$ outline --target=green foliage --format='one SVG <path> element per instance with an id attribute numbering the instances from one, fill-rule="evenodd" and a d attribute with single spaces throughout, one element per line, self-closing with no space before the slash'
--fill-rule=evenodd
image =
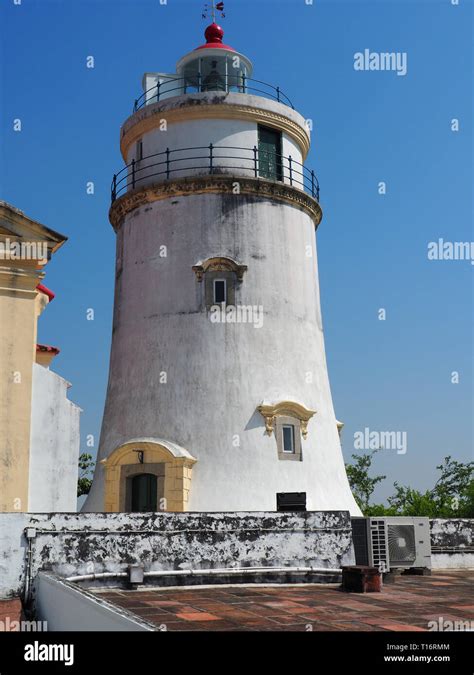
<path id="1" fill-rule="evenodd" d="M 393 510 L 395 515 L 412 516 L 426 516 L 431 518 L 440 517 L 447 517 L 439 512 L 438 506 L 433 498 L 432 491 L 427 491 L 423 493 L 409 487 L 401 486 L 395 482 L 395 494 L 387 499 Z"/>
<path id="2" fill-rule="evenodd" d="M 376 476 L 372 479 L 369 474 L 374 456 L 377 451 L 360 455 L 351 455 L 355 462 L 346 466 L 347 473 L 354 496 L 365 516 L 388 516 L 392 515 L 411 516 L 426 516 L 432 518 L 452 518 L 461 517 L 470 518 L 474 517 L 474 462 L 463 463 L 453 459 L 449 456 L 445 457 L 442 464 L 436 467 L 441 474 L 433 488 L 423 493 L 410 487 L 394 483 L 395 492 L 388 500 L 388 506 L 381 504 L 370 504 L 370 499 L 377 484 L 383 480 L 386 476 Z"/>
<path id="3" fill-rule="evenodd" d="M 440 510 L 444 511 L 449 513 L 453 511 L 457 514 L 466 513 L 465 517 L 473 517 L 474 513 L 473 504 L 474 478 L 474 462 L 470 462 L 466 464 L 456 461 L 449 456 L 444 459 L 442 464 L 436 467 L 441 472 L 441 476 L 436 483 L 433 492 L 433 496 Z"/>
<path id="4" fill-rule="evenodd" d="M 474 518 L 474 480 L 471 480 L 462 495 L 460 500 L 459 507 L 459 513 L 460 517 L 467 518 Z"/>
<path id="5" fill-rule="evenodd" d="M 398 515 L 394 507 L 389 507 L 383 504 L 373 504 L 368 506 L 363 510 L 364 516 L 393 516 Z"/>
<path id="6" fill-rule="evenodd" d="M 374 456 L 378 450 L 374 451 L 360 455 L 353 454 L 352 457 L 355 461 L 354 465 L 346 464 L 346 470 L 350 485 L 356 501 L 363 512 L 365 512 L 369 506 L 369 501 L 378 483 L 384 480 L 387 476 L 381 475 L 371 478 L 369 474 Z"/>
<path id="7" fill-rule="evenodd" d="M 92 483 L 92 473 L 95 463 L 93 460 L 91 455 L 86 453 L 82 453 L 79 458 L 79 475 L 77 489 L 77 497 L 88 494 Z"/>

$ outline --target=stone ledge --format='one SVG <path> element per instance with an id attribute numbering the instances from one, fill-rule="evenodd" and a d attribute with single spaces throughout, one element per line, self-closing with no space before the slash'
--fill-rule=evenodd
<path id="1" fill-rule="evenodd" d="M 131 211 L 139 207 L 158 201 L 179 196 L 186 196 L 209 193 L 214 194 L 228 194 L 236 199 L 250 195 L 264 199 L 272 199 L 280 201 L 304 210 L 314 220 L 316 230 L 322 220 L 322 211 L 318 201 L 303 191 L 285 183 L 277 182 L 261 178 L 252 178 L 239 175 L 216 174 L 212 175 L 194 176 L 144 185 L 126 193 L 114 201 L 109 212 L 109 219 L 116 232 L 119 228 L 125 216 Z M 235 183 L 239 183 L 240 193 L 236 195 L 233 191 Z"/>

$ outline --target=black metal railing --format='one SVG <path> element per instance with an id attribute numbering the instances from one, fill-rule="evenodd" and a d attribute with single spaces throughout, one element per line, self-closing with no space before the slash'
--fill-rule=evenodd
<path id="1" fill-rule="evenodd" d="M 319 183 L 314 171 L 293 159 L 272 151 L 260 149 L 256 146 L 249 148 L 214 145 L 169 150 L 134 160 L 113 176 L 111 195 L 112 202 L 127 191 L 148 184 L 193 175 L 233 174 L 271 180 L 288 184 L 304 191 L 319 201 Z"/>
<path id="2" fill-rule="evenodd" d="M 171 96 L 176 96 L 191 93 L 201 93 L 213 91 L 244 93 L 254 93 L 280 102 L 294 109 L 292 102 L 279 88 L 259 80 L 249 78 L 244 75 L 237 76 L 233 75 L 222 76 L 218 82 L 207 82 L 199 72 L 196 76 L 190 77 L 164 79 L 143 93 L 134 103 L 133 113 L 145 106 Z"/>

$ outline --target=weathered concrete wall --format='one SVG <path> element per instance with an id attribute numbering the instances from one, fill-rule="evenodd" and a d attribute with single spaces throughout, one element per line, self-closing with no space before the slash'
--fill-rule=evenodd
<path id="1" fill-rule="evenodd" d="M 431 533 L 432 557 L 432 568 L 438 568 L 447 569 L 451 568 L 456 569 L 464 568 L 474 569 L 474 519 L 435 519 L 430 521 Z"/>
<path id="2" fill-rule="evenodd" d="M 21 594 L 27 569 L 28 545 L 24 531 L 28 527 L 36 528 L 36 537 L 30 540 L 30 575 L 33 582 L 39 570 L 47 570 L 64 577 L 105 572 L 125 572 L 130 564 L 142 563 L 146 571 L 184 569 L 204 569 L 253 566 L 309 566 L 331 569 L 354 563 L 349 512 L 261 513 L 106 514 L 0 514 L 0 598 Z"/>
<path id="3" fill-rule="evenodd" d="M 154 631 L 153 627 L 146 622 L 118 607 L 112 605 L 105 600 L 94 595 L 48 573 L 39 573 L 36 592 L 36 620 L 47 621 L 47 631 Z"/>
<path id="4" fill-rule="evenodd" d="M 30 447 L 29 512 L 41 512 L 76 511 L 77 497 L 78 460 L 80 447 L 79 421 L 81 409 L 67 398 L 67 391 L 71 384 L 47 368 L 35 363 L 33 368 L 31 440 Z"/>

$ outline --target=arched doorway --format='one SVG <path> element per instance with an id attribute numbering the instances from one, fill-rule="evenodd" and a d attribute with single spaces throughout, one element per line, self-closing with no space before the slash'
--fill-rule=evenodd
<path id="1" fill-rule="evenodd" d="M 171 511 L 182 512 L 186 511 L 192 476 L 192 468 L 197 460 L 184 448 L 164 439 L 154 438 L 139 438 L 130 440 L 116 448 L 107 458 L 101 461 L 105 471 L 105 487 L 104 504 L 106 512 L 142 512 Z M 150 475 L 155 479 L 154 484 L 146 483 L 152 479 L 143 479 L 142 485 L 138 478 L 143 475 Z M 132 482 L 133 478 L 137 478 L 135 490 Z M 134 496 L 132 504 L 132 492 Z"/>
<path id="2" fill-rule="evenodd" d="M 155 512 L 158 510 L 157 505 L 157 476 L 149 473 L 141 473 L 130 478 L 131 490 L 131 512 Z"/>

